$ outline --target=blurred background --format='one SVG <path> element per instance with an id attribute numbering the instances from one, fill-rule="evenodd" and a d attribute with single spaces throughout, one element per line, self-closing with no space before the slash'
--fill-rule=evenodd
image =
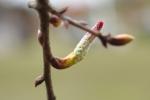
<path id="1" fill-rule="evenodd" d="M 150 100 L 150 44 L 150 1 L 148 0 L 76 0 L 51 0 L 52 4 L 59 9 L 60 9 L 68 5 L 69 9 L 66 15 L 70 16 L 78 20 L 84 20 L 88 22 L 90 28 L 98 20 L 103 20 L 105 24 L 102 32 L 106 34 L 110 32 L 113 34 L 127 33 L 135 36 L 136 39 L 131 43 L 123 47 L 115 47 L 109 46 L 108 49 L 103 48 L 101 44 L 98 40 L 95 41 L 84 60 L 70 68 L 65 70 L 59 71 L 52 68 L 52 76 L 54 89 L 57 99 L 58 100 Z M 28 8 L 27 5 L 28 0 L 0 0 L 0 100 L 46 100 L 44 84 L 34 89 L 34 79 L 41 73 L 43 68 L 42 55 L 42 51 L 40 46 L 37 42 L 36 35 L 39 24 L 37 14 L 34 10 Z M 74 27 L 70 26 L 67 30 L 62 27 L 56 29 L 52 27 L 50 35 L 51 39 L 52 51 L 56 56 L 63 57 L 70 53 L 83 35 L 84 35 L 84 32 Z"/>

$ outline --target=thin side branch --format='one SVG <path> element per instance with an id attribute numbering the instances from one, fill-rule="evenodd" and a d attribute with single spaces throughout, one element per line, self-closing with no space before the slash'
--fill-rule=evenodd
<path id="1" fill-rule="evenodd" d="M 64 12 L 66 12 L 68 8 L 65 9 L 65 8 L 60 11 L 64 11 L 63 13 L 61 13 L 58 11 L 57 11 L 53 8 L 48 6 L 48 9 L 50 13 L 55 15 L 59 17 L 60 19 L 69 24 L 74 26 L 87 32 L 89 32 L 89 34 L 91 34 L 99 38 L 102 43 L 103 46 L 106 47 L 107 47 L 107 39 L 108 39 L 110 35 L 107 35 L 105 36 L 100 32 L 94 30 L 94 31 L 89 28 L 88 29 L 85 25 L 78 23 L 79 22 L 67 16 L 63 15 L 64 13 Z"/>
<path id="2" fill-rule="evenodd" d="M 35 87 L 36 87 L 41 84 L 44 80 L 44 75 L 42 75 L 44 74 L 40 75 L 35 79 L 35 84 L 34 82 Z"/>
<path id="3" fill-rule="evenodd" d="M 64 21 L 66 21 L 70 24 L 85 31 L 90 33 L 91 34 L 96 35 L 94 36 L 99 36 L 102 34 L 99 32 L 97 32 L 90 29 L 81 24 L 80 24 L 75 20 L 67 16 L 63 15 L 63 13 L 61 13 L 58 11 L 57 11 L 53 8 L 49 8 L 49 10 L 48 8 L 49 12 L 57 16 L 63 20 Z M 65 11 L 66 11 L 66 10 L 65 9 Z"/>

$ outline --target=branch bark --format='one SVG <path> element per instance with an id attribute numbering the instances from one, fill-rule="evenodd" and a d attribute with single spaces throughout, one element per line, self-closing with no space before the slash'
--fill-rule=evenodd
<path id="1" fill-rule="evenodd" d="M 37 11 L 39 15 L 40 25 L 40 37 L 42 41 L 43 57 L 44 67 L 43 71 L 44 79 L 46 87 L 47 96 L 47 100 L 54 100 L 56 99 L 54 95 L 52 84 L 51 75 L 51 65 L 49 61 L 49 59 L 52 59 L 53 57 L 51 51 L 49 37 L 49 13 L 47 9 L 47 8 L 49 5 L 49 1 L 47 0 L 36 0 L 35 3 L 30 3 L 35 5 L 33 6 L 34 5 L 30 5 L 31 7 L 35 7 L 35 8 Z"/>

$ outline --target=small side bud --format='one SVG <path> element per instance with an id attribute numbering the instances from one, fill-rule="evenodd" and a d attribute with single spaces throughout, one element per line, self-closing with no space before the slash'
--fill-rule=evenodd
<path id="1" fill-rule="evenodd" d="M 43 39 L 42 34 L 40 30 L 39 29 L 37 34 L 38 36 L 37 37 L 40 44 L 43 45 Z"/>
<path id="2" fill-rule="evenodd" d="M 109 44 L 116 46 L 122 46 L 127 44 L 133 40 L 135 38 L 133 36 L 126 34 L 121 34 L 113 37 L 109 37 L 107 41 Z"/>
<path id="3" fill-rule="evenodd" d="M 43 83 L 44 79 L 44 77 L 45 76 L 41 75 L 36 78 L 34 83 L 35 87 L 36 87 L 42 83 Z"/>
<path id="4" fill-rule="evenodd" d="M 60 26 L 62 22 L 60 18 L 54 15 L 51 15 L 50 21 L 49 22 L 55 27 L 59 27 Z"/>

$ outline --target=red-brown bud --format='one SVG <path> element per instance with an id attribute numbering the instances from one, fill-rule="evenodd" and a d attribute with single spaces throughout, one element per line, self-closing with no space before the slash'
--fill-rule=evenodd
<path id="1" fill-rule="evenodd" d="M 51 15 L 50 22 L 54 27 L 57 27 L 61 25 L 61 21 L 62 22 L 60 18 L 54 15 Z"/>
<path id="2" fill-rule="evenodd" d="M 109 37 L 107 41 L 109 44 L 116 46 L 122 46 L 127 44 L 133 40 L 135 38 L 133 36 L 126 34 L 121 34 L 113 37 Z"/>

